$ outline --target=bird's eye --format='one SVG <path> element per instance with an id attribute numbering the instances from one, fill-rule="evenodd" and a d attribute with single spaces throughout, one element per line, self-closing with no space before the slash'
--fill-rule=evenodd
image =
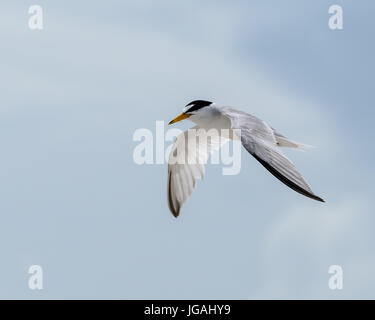
<path id="1" fill-rule="evenodd" d="M 193 114 L 194 112 L 193 107 L 195 106 L 188 106 L 185 112 L 183 113 L 188 114 Z"/>

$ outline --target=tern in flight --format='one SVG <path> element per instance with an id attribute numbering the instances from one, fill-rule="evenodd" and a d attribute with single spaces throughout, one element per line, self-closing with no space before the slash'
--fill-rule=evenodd
<path id="1" fill-rule="evenodd" d="M 286 147 L 302 149 L 305 145 L 290 140 L 276 131 L 261 119 L 228 106 L 222 106 L 209 101 L 195 100 L 186 105 L 181 114 L 171 121 L 169 125 L 188 118 L 197 125 L 193 127 L 197 133 L 199 129 L 215 129 L 219 136 L 223 129 L 231 130 L 236 133 L 240 131 L 240 137 L 234 134 L 241 142 L 244 148 L 274 176 L 293 190 L 307 197 L 323 202 L 325 201 L 314 194 L 308 184 L 297 170 L 293 163 L 281 153 L 280 147 Z M 221 142 L 208 143 L 206 148 L 200 148 L 199 143 L 191 143 L 187 140 L 190 129 L 178 135 L 172 147 L 168 163 L 168 184 L 167 189 L 169 209 L 175 217 L 178 217 L 182 206 L 191 194 L 198 179 L 202 179 L 204 175 L 204 163 L 212 152 L 219 149 L 223 143 L 224 139 L 217 139 Z M 171 161 L 171 156 L 189 158 L 197 158 L 196 161 Z M 184 150 L 183 154 L 176 152 L 180 148 Z"/>

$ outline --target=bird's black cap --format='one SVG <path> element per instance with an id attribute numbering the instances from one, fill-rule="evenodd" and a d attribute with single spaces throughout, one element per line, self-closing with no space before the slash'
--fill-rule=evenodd
<path id="1" fill-rule="evenodd" d="M 186 113 L 196 111 L 204 107 L 208 106 L 212 104 L 212 102 L 204 100 L 195 100 L 186 105 L 187 109 L 188 108 L 185 112 Z M 190 108 L 187 107 L 191 106 L 190 107 Z"/>

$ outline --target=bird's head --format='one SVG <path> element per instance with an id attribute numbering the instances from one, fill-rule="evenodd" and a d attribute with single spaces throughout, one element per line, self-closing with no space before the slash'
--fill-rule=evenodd
<path id="1" fill-rule="evenodd" d="M 213 103 L 209 101 L 201 100 L 195 100 L 186 105 L 182 113 L 175 118 L 171 121 L 170 120 L 169 125 L 180 121 L 189 118 L 194 122 L 197 122 L 194 120 L 199 120 L 199 119 L 204 117 L 208 114 L 209 108 Z"/>

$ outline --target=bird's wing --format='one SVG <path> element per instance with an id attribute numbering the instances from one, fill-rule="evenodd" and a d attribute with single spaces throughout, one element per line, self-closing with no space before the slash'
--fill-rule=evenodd
<path id="1" fill-rule="evenodd" d="M 314 194 L 307 183 L 291 161 L 282 154 L 278 147 L 277 137 L 275 136 L 274 131 L 270 126 L 263 121 L 249 114 L 227 107 L 222 110 L 223 115 L 227 116 L 231 121 L 232 129 L 240 129 L 241 140 L 242 144 L 249 153 L 255 157 L 269 172 L 286 185 L 299 193 L 313 199 L 324 202 L 324 200 Z"/>
<path id="2" fill-rule="evenodd" d="M 208 131 L 196 126 L 178 135 L 173 145 L 169 156 L 168 165 L 168 178 L 167 193 L 169 209 L 175 217 L 178 217 L 181 208 L 193 191 L 197 180 L 203 179 L 205 171 L 205 165 L 211 153 L 219 149 L 228 139 L 219 135 L 221 133 L 216 130 Z M 210 136 L 207 140 L 202 136 L 205 132 Z"/>

